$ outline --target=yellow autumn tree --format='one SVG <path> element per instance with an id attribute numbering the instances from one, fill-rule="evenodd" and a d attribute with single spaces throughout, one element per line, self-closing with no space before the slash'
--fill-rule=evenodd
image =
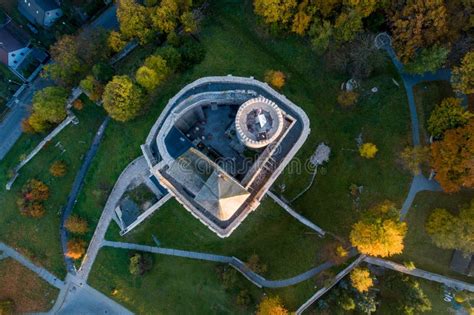
<path id="1" fill-rule="evenodd" d="M 264 77 L 265 82 L 266 82 L 275 88 L 280 89 L 284 86 L 286 82 L 286 78 L 285 74 L 281 71 L 270 70 L 265 73 L 265 79 Z"/>
<path id="2" fill-rule="evenodd" d="M 85 254 L 86 250 L 86 242 L 80 239 L 74 239 L 67 242 L 67 251 L 65 255 L 70 258 L 75 260 L 79 259 Z"/>
<path id="3" fill-rule="evenodd" d="M 373 280 L 369 271 L 367 268 L 357 267 L 350 274 L 350 278 L 352 286 L 359 292 L 367 292 L 373 285 Z"/>
<path id="4" fill-rule="evenodd" d="M 360 156 L 365 158 L 367 159 L 373 159 L 378 151 L 378 149 L 376 145 L 372 143 L 364 143 L 359 149 Z"/>
<path id="5" fill-rule="evenodd" d="M 267 296 L 262 299 L 258 307 L 257 314 L 258 315 L 286 315 L 289 313 L 288 312 L 285 308 L 281 302 L 280 298 L 277 296 L 271 297 Z"/>
<path id="6" fill-rule="evenodd" d="M 274 23 L 280 23 L 287 24 L 291 19 L 293 15 L 293 12 L 297 5 L 296 0 L 254 0 L 254 9 L 256 14 L 262 16 L 265 22 L 269 24 Z"/>
<path id="7" fill-rule="evenodd" d="M 399 220 L 399 211 L 392 202 L 386 201 L 368 210 L 365 214 L 363 218 L 353 225 L 350 235 L 350 240 L 353 246 L 357 248 L 362 253 L 367 255 L 385 257 L 402 253 L 404 246 L 404 238 L 407 231 L 407 227 L 406 223 Z"/>

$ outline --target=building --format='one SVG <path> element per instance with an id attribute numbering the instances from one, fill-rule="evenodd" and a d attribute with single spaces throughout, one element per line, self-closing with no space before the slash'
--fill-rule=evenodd
<path id="1" fill-rule="evenodd" d="M 18 0 L 18 8 L 22 15 L 26 17 L 30 22 L 46 28 L 51 27 L 63 14 L 63 12 L 58 4 L 53 0 Z"/>
<path id="2" fill-rule="evenodd" d="M 17 26 L 14 23 L 9 17 L 0 27 L 0 61 L 11 69 L 16 70 L 22 63 L 26 58 L 31 51 L 30 41 L 28 35 Z"/>
<path id="3" fill-rule="evenodd" d="M 470 277 L 474 277 L 474 255 L 470 254 L 464 254 L 462 251 L 456 250 L 453 251 L 453 256 L 450 265 L 450 269 L 456 272 Z"/>
<path id="4" fill-rule="evenodd" d="M 202 78 L 188 85 L 172 98 L 153 127 L 142 149 L 153 177 L 193 215 L 220 237 L 227 237 L 240 225 L 249 213 L 257 209 L 262 199 L 270 187 L 302 145 L 309 134 L 309 119 L 301 109 L 266 84 L 250 78 L 228 76 Z"/>

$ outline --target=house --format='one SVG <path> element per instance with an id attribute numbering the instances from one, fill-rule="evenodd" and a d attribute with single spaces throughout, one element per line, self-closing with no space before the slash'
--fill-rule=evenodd
<path id="1" fill-rule="evenodd" d="M 58 4 L 53 0 L 18 0 L 18 8 L 22 15 L 24 15 L 30 22 L 41 26 L 47 28 L 53 25 L 56 20 L 60 18 L 63 14 L 63 12 Z"/>
<path id="2" fill-rule="evenodd" d="M 27 34 L 17 26 L 14 23 L 9 17 L 8 20 L 0 26 L 0 62 L 6 65 L 11 69 L 16 70 L 25 59 L 31 50 L 30 40 Z"/>
<path id="3" fill-rule="evenodd" d="M 451 259 L 450 269 L 456 272 L 467 276 L 472 277 L 474 276 L 474 255 L 470 254 L 465 255 L 462 251 L 456 250 L 455 250 L 453 254 L 452 261 Z"/>

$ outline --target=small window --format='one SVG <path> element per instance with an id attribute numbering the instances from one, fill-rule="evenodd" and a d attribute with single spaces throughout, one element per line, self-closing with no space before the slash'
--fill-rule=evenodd
<path id="1" fill-rule="evenodd" d="M 46 12 L 46 15 L 50 15 L 50 12 Z"/>
<path id="2" fill-rule="evenodd" d="M 15 64 L 17 64 L 17 61 L 15 60 L 12 62 Z"/>
<path id="3" fill-rule="evenodd" d="M 22 52 L 19 54 L 22 56 L 26 55 Z"/>
<path id="4" fill-rule="evenodd" d="M 14 53 L 12 53 L 11 56 L 14 57 L 17 55 Z"/>

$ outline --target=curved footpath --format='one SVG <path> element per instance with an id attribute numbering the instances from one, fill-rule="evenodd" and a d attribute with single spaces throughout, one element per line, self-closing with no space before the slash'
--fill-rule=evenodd
<path id="1" fill-rule="evenodd" d="M 259 287 L 278 288 L 290 286 L 301 282 L 311 278 L 320 272 L 332 267 L 334 264 L 328 261 L 305 272 L 291 278 L 280 280 L 268 280 L 248 268 L 247 265 L 237 258 L 235 257 L 210 254 L 205 253 L 181 250 L 143 245 L 131 243 L 119 242 L 115 242 L 104 240 L 102 246 L 147 252 L 172 256 L 179 257 L 229 264 L 246 277 L 250 281 Z"/>
<path id="2" fill-rule="evenodd" d="M 110 120 L 110 116 L 107 116 L 102 123 L 98 130 L 79 170 L 76 175 L 70 194 L 69 194 L 66 206 L 63 210 L 61 217 L 60 228 L 60 238 L 67 271 L 69 273 L 75 274 L 75 269 L 73 261 L 67 256 L 66 257 L 68 234 L 64 226 L 66 221 L 69 217 L 77 200 L 78 195 L 83 185 L 85 177 L 93 159 L 96 154 L 104 134 L 106 128 Z"/>

